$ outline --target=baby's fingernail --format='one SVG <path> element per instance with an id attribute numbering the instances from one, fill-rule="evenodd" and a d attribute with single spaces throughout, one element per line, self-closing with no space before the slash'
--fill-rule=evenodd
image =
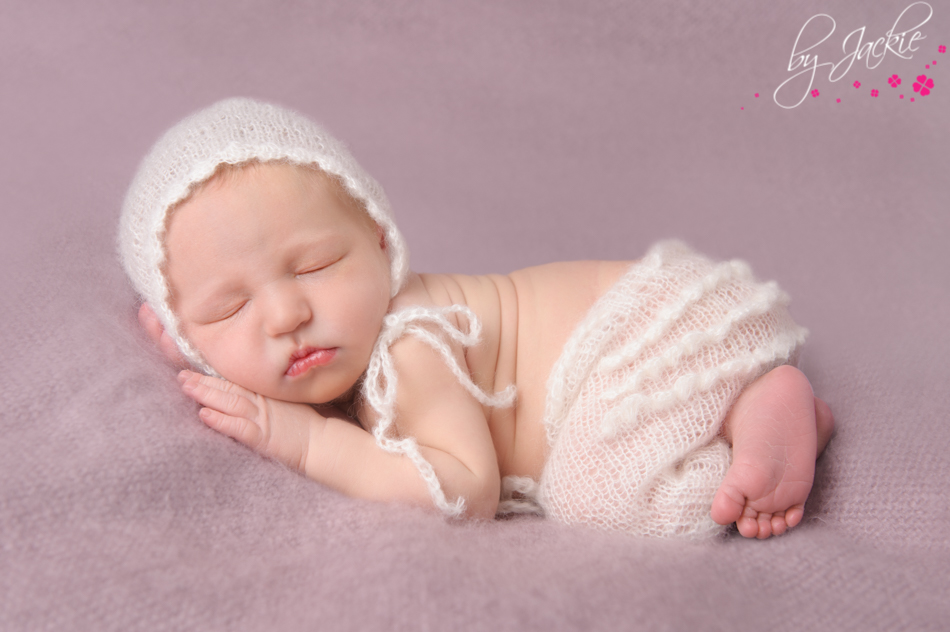
<path id="1" fill-rule="evenodd" d="M 181 388 L 186 392 L 190 392 L 194 390 L 198 384 L 198 380 L 194 379 L 194 375 L 190 372 L 184 371 L 185 375 L 179 374 L 179 380 Z"/>

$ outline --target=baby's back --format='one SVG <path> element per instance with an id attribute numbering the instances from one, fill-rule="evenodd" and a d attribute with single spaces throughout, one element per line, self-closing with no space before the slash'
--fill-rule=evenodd
<path id="1" fill-rule="evenodd" d="M 518 400 L 514 409 L 494 409 L 486 411 L 502 477 L 512 475 L 538 477 L 544 464 L 546 442 L 543 424 L 547 379 L 568 337 L 596 300 L 608 290 L 629 266 L 630 262 L 583 261 L 555 263 L 519 270 L 508 275 L 490 275 L 478 276 L 425 274 L 411 277 L 402 300 L 413 301 L 423 295 L 437 305 L 464 304 L 473 310 L 482 322 L 482 344 L 466 352 L 466 361 L 476 383 L 488 392 L 500 391 L 512 383 L 518 387 Z"/>

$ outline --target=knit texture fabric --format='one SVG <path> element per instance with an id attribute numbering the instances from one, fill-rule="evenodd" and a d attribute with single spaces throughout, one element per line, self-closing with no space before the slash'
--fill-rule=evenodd
<path id="1" fill-rule="evenodd" d="M 583 523 L 643 536 L 705 538 L 723 530 L 709 516 L 713 498 L 731 462 L 731 450 L 718 433 L 728 411 L 745 386 L 778 365 L 794 362 L 808 332 L 794 323 L 787 311 L 788 296 L 773 283 L 756 283 L 747 264 L 737 260 L 716 265 L 679 242 L 658 243 L 599 300 L 574 331 L 549 377 L 545 419 L 550 451 L 538 489 L 522 488 L 523 495 L 535 494 L 546 515 L 565 523 Z"/>
<path id="2" fill-rule="evenodd" d="M 164 241 L 171 209 L 186 199 L 223 164 L 239 165 L 253 161 L 281 161 L 304 166 L 314 166 L 339 179 L 349 194 L 362 203 L 367 213 L 383 230 L 391 264 L 392 296 L 397 295 L 409 273 L 408 254 L 404 241 L 393 220 L 389 203 L 382 189 L 359 165 L 342 144 L 313 122 L 297 113 L 277 106 L 242 98 L 234 98 L 219 102 L 186 118 L 166 132 L 152 148 L 141 164 L 124 201 L 117 240 L 122 263 L 137 292 L 153 309 L 184 355 L 197 367 L 209 374 L 217 375 L 179 331 L 179 320 L 169 305 L 169 285 L 164 273 L 166 255 Z"/>

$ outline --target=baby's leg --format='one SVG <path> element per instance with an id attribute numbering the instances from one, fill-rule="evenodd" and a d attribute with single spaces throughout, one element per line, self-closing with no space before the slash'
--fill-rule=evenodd
<path id="1" fill-rule="evenodd" d="M 711 514 L 713 519 L 720 524 L 736 523 L 742 536 L 763 538 L 784 533 L 787 528 L 796 526 L 803 517 L 804 504 L 812 487 L 816 459 L 829 440 L 833 429 L 833 417 L 827 404 L 814 396 L 807 378 L 793 366 L 782 366 L 761 377 L 743 391 L 725 420 L 724 434 L 733 447 L 733 462 L 714 499 Z"/>

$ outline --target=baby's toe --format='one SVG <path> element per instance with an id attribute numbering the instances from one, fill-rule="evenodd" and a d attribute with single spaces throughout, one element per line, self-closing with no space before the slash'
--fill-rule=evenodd
<path id="1" fill-rule="evenodd" d="M 759 513 L 757 518 L 758 532 L 757 539 L 766 539 L 772 535 L 772 529 L 771 524 L 772 518 L 772 514 L 768 513 Z"/>
<path id="2" fill-rule="evenodd" d="M 790 529 L 800 524 L 804 513 L 804 505 L 796 505 L 785 511 L 785 521 Z"/>
<path id="3" fill-rule="evenodd" d="M 748 538 L 756 538 L 759 534 L 759 523 L 758 519 L 759 513 L 747 506 L 744 509 L 741 516 L 736 521 L 737 529 L 742 536 Z"/>
<path id="4" fill-rule="evenodd" d="M 771 523 L 771 530 L 773 535 L 782 535 L 787 530 L 788 526 L 786 517 L 783 512 L 772 514 Z"/>
<path id="5" fill-rule="evenodd" d="M 746 498 L 734 488 L 726 485 L 722 485 L 717 492 L 713 501 L 710 514 L 712 518 L 717 524 L 728 525 L 738 521 L 742 516 Z"/>

